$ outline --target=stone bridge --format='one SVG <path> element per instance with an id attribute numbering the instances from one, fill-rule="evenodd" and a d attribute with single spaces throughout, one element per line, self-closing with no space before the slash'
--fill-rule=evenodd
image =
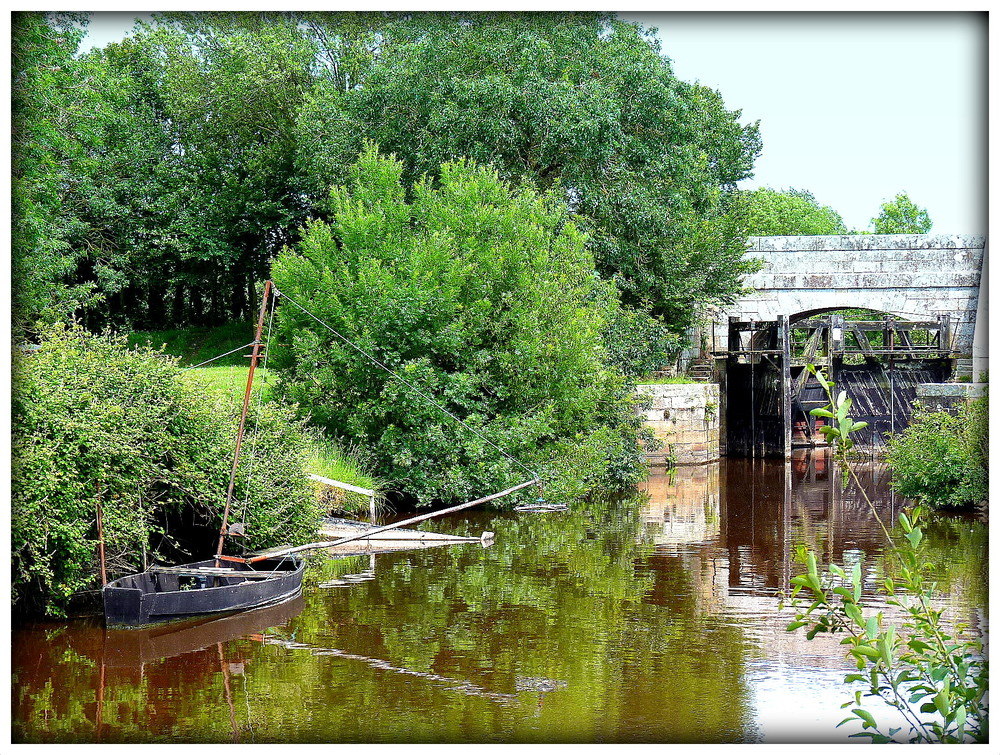
<path id="1" fill-rule="evenodd" d="M 986 256 L 984 237 L 967 235 L 900 234 L 896 235 L 870 235 L 751 237 L 747 257 L 761 259 L 764 266 L 744 282 L 755 291 L 716 313 L 709 349 L 717 354 L 728 350 L 728 319 L 774 321 L 781 314 L 793 320 L 835 309 L 860 308 L 889 313 L 905 320 L 934 320 L 938 314 L 951 316 L 952 352 L 966 356 L 972 353 L 981 277 Z M 984 334 L 976 334 L 977 345 L 981 341 Z M 985 312 L 979 318 L 985 323 Z"/>

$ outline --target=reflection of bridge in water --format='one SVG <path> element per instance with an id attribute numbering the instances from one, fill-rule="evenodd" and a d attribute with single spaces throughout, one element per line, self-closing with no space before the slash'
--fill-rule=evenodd
<path id="1" fill-rule="evenodd" d="M 789 464 L 761 459 L 726 459 L 714 464 L 677 468 L 665 474 L 652 474 L 643 487 L 650 497 L 644 513 L 646 539 L 661 553 L 704 552 L 727 556 L 730 588 L 775 591 L 787 588 L 790 571 L 789 563 L 796 543 L 807 543 L 825 560 L 841 561 L 850 553 L 875 558 L 885 549 L 884 535 L 859 486 L 851 479 L 845 488 L 842 472 L 825 451 L 796 450 Z M 883 520 L 894 521 L 902 502 L 891 488 L 888 466 L 880 461 L 863 461 L 856 467 L 861 483 Z"/>
<path id="2" fill-rule="evenodd" d="M 679 611 L 692 600 L 700 611 L 724 620 L 745 623 L 747 632 L 757 636 L 772 661 L 786 656 L 807 657 L 815 667 L 845 668 L 838 637 L 824 636 L 808 642 L 802 634 L 784 631 L 791 614 L 777 611 L 778 594 L 790 591 L 790 578 L 803 570 L 794 560 L 796 545 L 807 544 L 823 563 L 863 563 L 866 595 L 895 623 L 902 617 L 875 594 L 887 541 L 875 516 L 854 480 L 845 486 L 842 471 L 826 451 L 797 450 L 790 461 L 755 459 L 725 459 L 714 464 L 673 469 L 667 474 L 652 475 L 642 488 L 650 496 L 644 511 L 643 541 L 653 549 L 636 567 L 654 577 L 646 601 Z M 856 464 L 859 479 L 881 518 L 890 526 L 905 502 L 891 489 L 888 465 L 876 460 Z M 961 605 L 961 620 L 978 623 L 961 595 L 948 600 Z"/>

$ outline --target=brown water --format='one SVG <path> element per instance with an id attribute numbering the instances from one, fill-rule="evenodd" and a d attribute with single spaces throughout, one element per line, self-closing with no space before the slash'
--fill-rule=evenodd
<path id="1" fill-rule="evenodd" d="M 651 742 L 844 741 L 849 731 L 835 728 L 848 695 L 841 681 L 848 667 L 836 642 L 786 633 L 788 611 L 779 611 L 776 595 L 799 569 L 790 555 L 801 541 L 842 562 L 863 560 L 870 588 L 883 567 L 883 544 L 877 523 L 854 489 L 841 490 L 838 473 L 819 458 L 799 457 L 791 463 L 733 460 L 651 476 L 638 496 L 584 511 L 531 514 L 480 512 L 430 524 L 425 528 L 472 535 L 491 529 L 497 538 L 489 549 L 477 544 L 340 559 L 315 558 L 307 574 L 304 595 L 292 603 L 195 625 L 155 630 L 106 632 L 95 620 L 23 626 L 12 632 L 12 735 L 19 742 Z M 985 614 L 986 527 L 964 519 L 947 519 L 927 528 L 928 551 L 937 559 L 947 606 L 956 619 L 978 623 Z M 871 464 L 864 472 L 865 486 L 887 518 L 903 504 L 889 490 L 886 468 Z"/>

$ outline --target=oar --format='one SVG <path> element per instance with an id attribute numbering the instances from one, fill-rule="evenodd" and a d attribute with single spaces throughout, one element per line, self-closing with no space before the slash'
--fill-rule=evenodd
<path id="1" fill-rule="evenodd" d="M 332 541 L 316 542 L 272 552 L 266 554 L 244 558 L 229 556 L 221 556 L 222 560 L 234 561 L 245 563 L 252 563 L 271 558 L 278 558 L 307 550 L 337 546 L 358 540 L 367 538 L 373 534 L 401 527 L 430 519 L 435 517 L 469 508 L 476 505 L 500 498 L 530 486 L 539 484 L 538 477 L 500 492 L 448 508 L 414 517 L 391 524 L 362 532 Z"/>

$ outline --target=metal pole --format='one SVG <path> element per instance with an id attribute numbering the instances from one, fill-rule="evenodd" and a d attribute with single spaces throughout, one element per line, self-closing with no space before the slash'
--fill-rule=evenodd
<path id="1" fill-rule="evenodd" d="M 792 427 L 792 392 L 790 323 L 787 315 L 780 315 L 778 321 L 779 335 L 781 343 L 782 353 L 781 382 L 781 399 L 783 419 L 783 438 L 782 445 L 784 459 L 790 459 L 791 455 Z"/>
<path id="2" fill-rule="evenodd" d="M 756 426 L 755 381 L 754 346 L 754 321 L 750 320 L 749 359 L 751 382 L 751 400 L 750 404 L 751 418 L 751 458 L 756 458 L 757 454 L 756 445 Z"/>
<path id="3" fill-rule="evenodd" d="M 98 494 L 96 504 L 96 520 L 98 532 L 98 540 L 99 558 L 102 587 L 107 584 L 106 561 L 103 528 L 103 506 L 100 494 L 100 488 L 98 487 Z"/>
<path id="4" fill-rule="evenodd" d="M 270 297 L 272 284 L 268 279 L 265 284 L 262 302 L 256 329 L 247 382 L 237 434 L 234 454 L 223 517 L 216 553 L 217 562 L 222 553 L 224 542 L 228 529 L 228 519 L 231 507 L 239 459 L 239 455 L 245 428 L 245 422 L 251 395 L 252 383 L 260 352 L 261 340 L 267 306 Z"/>

